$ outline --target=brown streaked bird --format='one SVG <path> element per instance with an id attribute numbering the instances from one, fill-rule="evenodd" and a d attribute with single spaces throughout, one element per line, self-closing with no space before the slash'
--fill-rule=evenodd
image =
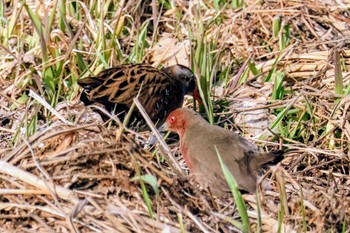
<path id="1" fill-rule="evenodd" d="M 258 151 L 257 147 L 241 136 L 229 130 L 217 126 L 211 125 L 198 114 L 191 109 L 183 108 L 179 108 L 172 112 L 167 118 L 165 123 L 167 128 L 177 133 L 180 138 L 180 149 L 186 164 L 197 182 L 204 187 L 210 187 L 211 192 L 217 196 L 223 196 L 228 194 L 230 190 L 223 173 L 220 165 L 215 147 L 216 146 L 224 163 L 228 168 L 237 182 L 239 188 L 252 193 L 256 193 L 256 188 L 258 176 L 258 172 L 263 166 L 275 164 L 283 159 L 283 151 L 274 151 L 267 153 L 262 153 Z"/>
<path id="2" fill-rule="evenodd" d="M 193 95 L 196 100 L 201 102 L 196 83 L 196 78 L 190 69 L 182 65 L 174 65 L 159 70 L 147 64 L 124 64 L 102 71 L 95 77 L 90 77 L 77 81 L 84 89 L 80 99 L 87 105 L 96 104 L 104 106 L 109 112 L 124 113 L 120 115 L 121 120 L 132 105 L 133 99 L 140 91 L 139 99 L 152 121 L 158 126 L 162 125 L 170 112 L 182 106 L 185 95 Z M 141 131 L 149 128 L 137 109 L 133 113 L 129 122 L 129 126 L 135 130 Z"/>

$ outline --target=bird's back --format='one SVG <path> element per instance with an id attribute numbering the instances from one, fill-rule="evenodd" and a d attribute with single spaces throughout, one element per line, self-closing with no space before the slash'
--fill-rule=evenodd
<path id="1" fill-rule="evenodd" d="M 111 112 L 115 110 L 116 112 L 127 111 L 131 106 L 135 97 L 138 96 L 141 103 L 154 123 L 158 122 L 158 125 L 162 124 L 169 113 L 177 108 L 182 107 L 184 96 L 183 90 L 175 78 L 170 76 L 163 72 L 149 65 L 141 64 L 129 64 L 127 65 L 120 65 L 116 67 L 105 70 L 100 73 L 95 77 L 90 77 L 79 80 L 78 84 L 84 88 L 81 99 L 85 104 L 92 104 L 96 103 L 105 106 L 107 110 Z M 139 113 L 135 113 L 133 118 L 137 124 L 144 120 Z"/>
<path id="2" fill-rule="evenodd" d="M 186 136 L 187 146 L 188 153 L 192 155 L 190 159 L 193 165 L 193 171 L 199 183 L 207 183 L 214 193 L 219 194 L 230 191 L 220 165 L 215 147 L 216 147 L 224 163 L 231 172 L 240 187 L 250 192 L 255 192 L 256 182 L 257 177 L 256 172 L 251 169 L 247 158 L 247 153 L 256 153 L 257 150 L 255 146 L 248 142 L 246 139 L 235 133 L 216 126 L 208 125 L 210 124 L 202 122 L 199 124 L 193 125 Z"/>

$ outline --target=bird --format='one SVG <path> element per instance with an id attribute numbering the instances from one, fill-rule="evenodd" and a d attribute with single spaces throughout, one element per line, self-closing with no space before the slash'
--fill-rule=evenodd
<path id="1" fill-rule="evenodd" d="M 229 194 L 230 190 L 222 170 L 218 157 L 218 152 L 224 163 L 230 171 L 238 185 L 239 189 L 249 192 L 253 194 L 256 192 L 258 173 L 263 166 L 278 164 L 283 158 L 284 151 L 277 150 L 266 153 L 260 152 L 256 146 L 240 135 L 232 131 L 213 125 L 211 125 L 196 112 L 187 108 L 178 108 L 168 115 L 164 127 L 178 134 L 180 139 L 180 150 L 186 164 L 194 178 L 202 187 L 209 187 L 212 194 L 221 197 Z"/>
<path id="2" fill-rule="evenodd" d="M 187 67 L 179 64 L 167 67 L 159 70 L 148 64 L 125 64 L 104 70 L 94 77 L 88 77 L 83 79 L 79 79 L 78 84 L 84 89 L 79 99 L 86 105 L 94 104 L 104 107 L 107 111 L 117 113 L 119 117 L 122 121 L 133 103 L 133 99 L 137 96 L 150 118 L 157 127 L 162 125 L 169 113 L 178 108 L 182 107 L 185 95 L 192 95 L 200 103 L 202 103 L 196 83 L 196 78 L 192 71 Z M 141 114 L 136 110 L 134 110 L 128 124 L 129 128 L 138 131 L 143 131 L 149 129 Z"/>

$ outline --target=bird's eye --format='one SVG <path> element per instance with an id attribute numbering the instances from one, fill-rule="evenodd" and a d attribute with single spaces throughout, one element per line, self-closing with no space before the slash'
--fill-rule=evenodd
<path id="1" fill-rule="evenodd" d="M 170 122 L 173 123 L 174 123 L 176 119 L 175 116 L 171 116 L 170 118 Z"/>

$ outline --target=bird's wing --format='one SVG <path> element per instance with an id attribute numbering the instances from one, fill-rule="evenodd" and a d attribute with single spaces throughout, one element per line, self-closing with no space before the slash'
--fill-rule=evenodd
<path id="1" fill-rule="evenodd" d="M 208 125 L 204 127 L 193 127 L 198 129 L 194 130 L 191 136 L 194 145 L 200 145 L 200 146 L 192 149 L 195 158 L 200 166 L 200 171 L 208 171 L 214 176 L 221 177 L 216 181 L 221 183 L 220 179 L 226 181 L 223 175 L 221 166 L 218 159 L 218 155 L 214 147 L 216 147 L 224 163 L 228 168 L 241 188 L 243 188 L 251 192 L 255 192 L 256 174 L 251 168 L 250 163 L 250 155 L 257 153 L 257 148 L 247 140 L 239 135 L 232 132 L 216 126 L 210 126 Z M 206 135 L 206 137 L 200 136 L 201 135 Z"/>
<path id="2" fill-rule="evenodd" d="M 231 158 L 235 160 L 241 160 L 245 155 L 248 151 L 254 152 L 258 152 L 258 150 L 256 146 L 243 137 L 236 133 L 217 126 L 210 126 L 214 129 L 211 131 L 216 132 L 211 134 L 210 135 L 212 143 L 216 145 L 218 149 L 222 150 L 226 150 L 228 149 L 231 151 L 225 151 L 225 153 L 232 153 L 232 154 Z"/>
<path id="3" fill-rule="evenodd" d="M 108 96 L 108 101 L 116 103 L 122 103 L 128 105 L 132 103 L 132 99 L 137 95 L 141 88 L 140 96 L 152 96 L 162 94 L 166 94 L 165 90 L 170 85 L 174 85 L 174 80 L 162 72 L 151 66 L 140 64 L 134 65 L 130 64 L 128 65 L 122 65 L 112 68 L 104 70 L 95 77 L 90 77 L 83 79 L 78 82 L 83 88 L 88 90 L 91 100 L 96 100 Z"/>
<path id="4" fill-rule="evenodd" d="M 122 106 L 130 107 L 133 102 L 133 98 L 139 94 L 139 100 L 150 116 L 151 119 L 155 122 L 159 119 L 163 120 L 169 113 L 182 105 L 183 99 L 182 89 L 178 85 L 174 78 L 169 76 L 163 72 L 156 69 L 148 65 L 139 64 L 137 65 L 122 65 L 102 71 L 98 76 L 80 80 L 79 84 L 86 89 L 86 95 L 90 102 L 97 102 L 106 106 L 112 110 L 115 104 Z"/>

